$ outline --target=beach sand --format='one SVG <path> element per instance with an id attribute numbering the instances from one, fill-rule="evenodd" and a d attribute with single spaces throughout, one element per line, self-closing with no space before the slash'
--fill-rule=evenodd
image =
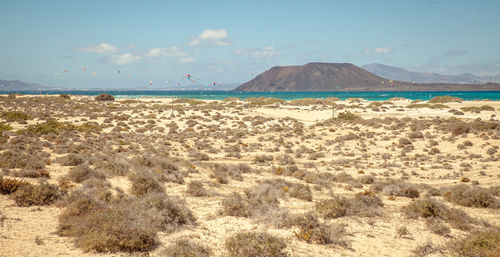
<path id="1" fill-rule="evenodd" d="M 379 102 L 371 102 L 358 99 L 310 104 L 306 101 L 250 100 L 205 101 L 163 98 L 120 99 L 106 102 L 83 96 L 59 97 L 18 96 L 14 99 L 0 96 L 0 113 L 19 111 L 31 116 L 26 120 L 10 120 L 0 115 L 0 123 L 9 124 L 12 129 L 3 131 L 0 152 L 3 179 L 20 179 L 33 184 L 46 183 L 57 185 L 63 195 L 51 205 L 18 206 L 14 194 L 0 194 L 0 256 L 164 256 L 168 248 L 179 239 L 188 239 L 208 248 L 213 256 L 228 256 L 225 241 L 240 231 L 264 231 L 283 240 L 286 245 L 285 252 L 290 256 L 410 256 L 428 251 L 430 256 L 453 255 L 447 247 L 455 240 L 474 231 L 500 225 L 500 152 L 499 101 L 469 101 L 443 103 L 439 105 L 402 99 Z M 156 232 L 157 241 L 152 249 L 142 252 L 98 252 L 94 249 L 84 251 L 74 236 L 60 236 L 60 217 L 70 205 L 64 198 L 78 190 L 92 193 L 89 184 L 70 176 L 72 170 L 82 163 L 102 175 L 98 180 L 109 183 L 108 190 L 114 194 L 136 199 L 144 196 L 133 195 L 131 175 L 144 172 L 158 181 L 167 196 L 185 201 L 181 205 L 190 209 L 197 221 L 171 229 Z M 462 211 L 473 220 L 465 229 L 448 217 L 436 217 L 434 225 L 428 225 L 431 221 L 422 217 L 413 217 L 404 210 L 413 202 L 434 199 L 448 208 Z M 305 240 L 304 235 L 300 236 L 300 225 L 292 219 L 307 213 L 315 214 L 322 226 L 342 229 L 330 235 L 336 239 L 328 244 Z M 332 218 L 319 209 L 324 200 L 340 197 L 355 199 L 360 193 L 382 202 L 363 209 L 357 206 L 346 207 L 345 212 Z M 491 197 L 489 206 L 467 206 L 452 200 L 457 185 L 465 185 L 464 190 L 479 188 Z M 234 193 L 254 200 L 246 217 L 228 215 L 223 203 Z M 29 130 L 51 118 L 81 127 L 56 134 L 40 134 Z M 5 152 L 20 152 L 28 159 L 41 159 L 43 167 L 11 161 Z M 193 181 L 198 181 L 208 193 L 196 197 L 188 190 Z M 42 170 L 49 174 L 36 178 L 22 175 Z M 463 107 L 479 107 L 488 105 L 480 111 L 469 111 Z M 309 188 L 296 196 L 291 193 L 296 188 Z M 281 216 L 272 212 L 274 207 L 288 214 Z M 263 194 L 269 201 L 268 206 L 260 203 Z M 98 125 L 101 131 L 94 130 L 89 124 Z M 29 132 L 15 133 L 25 128 Z"/>

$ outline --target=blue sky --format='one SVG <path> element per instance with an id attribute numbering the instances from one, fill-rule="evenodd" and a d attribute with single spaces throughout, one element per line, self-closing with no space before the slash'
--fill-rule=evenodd
<path id="1" fill-rule="evenodd" d="M 219 1 L 215 0 L 195 1 L 68 1 L 19 1 L 1 0 L 0 5 L 0 79 L 17 79 L 51 86 L 105 88 L 115 87 L 136 88 L 151 87 L 148 81 L 153 81 L 153 88 L 175 87 L 177 82 L 190 83 L 182 77 L 187 73 L 199 79 L 199 83 L 207 85 L 214 81 L 226 84 L 246 82 L 256 75 L 276 65 L 300 65 L 310 62 L 348 62 L 359 66 L 375 62 L 401 67 L 411 70 L 454 74 L 469 72 L 481 75 L 500 74 L 500 20 L 498 16 L 500 1 L 427 0 L 305 1 Z"/>

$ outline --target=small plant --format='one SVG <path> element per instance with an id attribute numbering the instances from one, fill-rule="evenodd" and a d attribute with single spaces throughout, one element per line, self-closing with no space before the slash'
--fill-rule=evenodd
<path id="1" fill-rule="evenodd" d="M 300 184 L 295 184 L 291 189 L 289 193 L 291 197 L 292 197 L 307 201 L 312 201 L 312 195 L 310 187 L 308 185 Z"/>
<path id="2" fill-rule="evenodd" d="M 4 131 L 7 131 L 12 130 L 12 126 L 11 126 L 8 124 L 4 123 L 0 123 L 0 133 Z"/>
<path id="3" fill-rule="evenodd" d="M 358 115 L 354 114 L 349 111 L 344 111 L 339 113 L 336 118 L 338 119 L 345 120 L 353 120 L 358 119 L 361 117 Z"/>
<path id="4" fill-rule="evenodd" d="M 229 256 L 236 257 L 242 256 L 253 257 L 259 257 L 263 256 L 274 257 L 284 257 L 289 255 L 284 251 L 286 247 L 286 244 L 283 239 L 273 236 L 266 232 L 239 232 L 228 238 L 225 243 L 226 250 L 228 251 Z"/>

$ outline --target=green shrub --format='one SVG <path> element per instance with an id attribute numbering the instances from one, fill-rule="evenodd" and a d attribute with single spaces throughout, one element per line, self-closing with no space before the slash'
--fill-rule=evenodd
<path id="1" fill-rule="evenodd" d="M 8 121 L 12 121 L 27 120 L 31 119 L 31 117 L 23 112 L 17 111 L 9 111 L 7 112 L 2 112 L 1 116 L 7 120 Z"/>
<path id="2" fill-rule="evenodd" d="M 249 257 L 261 257 L 265 256 L 270 257 L 283 257 L 289 255 L 284 251 L 286 247 L 286 244 L 283 239 L 276 237 L 271 235 L 266 232 L 239 232 L 228 238 L 225 243 L 226 250 L 228 251 L 229 256 L 236 257 L 244 256 Z"/>
<path id="3" fill-rule="evenodd" d="M 46 183 L 35 185 L 29 185 L 23 186 L 19 188 L 12 194 L 13 198 L 18 206 L 44 205 L 49 205 L 53 203 L 60 198 L 62 194 L 58 187 L 54 185 Z"/>
<path id="4" fill-rule="evenodd" d="M 0 132 L 12 130 L 12 126 L 11 126 L 8 124 L 4 123 L 0 123 Z"/>

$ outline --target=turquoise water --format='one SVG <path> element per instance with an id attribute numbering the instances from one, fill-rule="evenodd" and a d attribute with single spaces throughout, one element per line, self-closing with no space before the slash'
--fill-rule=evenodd
<path id="1" fill-rule="evenodd" d="M 273 97 L 288 100 L 307 98 L 318 98 L 337 97 L 343 100 L 350 98 L 361 98 L 371 101 L 380 101 L 387 100 L 394 97 L 401 97 L 413 100 L 419 99 L 424 100 L 428 100 L 436 96 L 446 95 L 459 97 L 465 100 L 479 100 L 483 99 L 496 100 L 500 100 L 500 91 L 420 91 L 416 92 L 398 91 L 372 92 L 365 91 L 353 92 L 247 92 L 225 91 L 182 91 L 126 90 L 101 90 L 97 91 L 83 90 L 52 90 L 50 91 L 0 91 L 0 93 L 43 94 L 56 95 L 60 94 L 85 95 L 93 96 L 102 93 L 107 93 L 119 98 L 154 97 L 170 97 L 199 99 L 216 100 L 221 100 L 230 97 L 237 97 L 244 99 L 251 97 Z"/>

